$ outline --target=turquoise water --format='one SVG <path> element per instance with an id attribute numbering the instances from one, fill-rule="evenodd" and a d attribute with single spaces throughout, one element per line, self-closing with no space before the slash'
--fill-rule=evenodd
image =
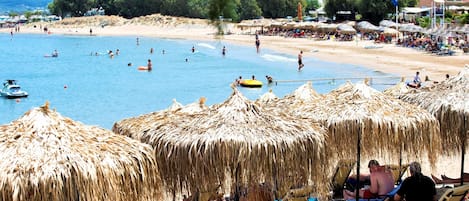
<path id="1" fill-rule="evenodd" d="M 265 83 L 265 75 L 269 75 L 278 80 L 301 80 L 322 78 L 349 77 L 385 76 L 385 74 L 358 66 L 322 61 L 310 56 L 304 58 L 305 66 L 301 72 L 297 71 L 296 55 L 290 55 L 261 48 L 261 53 L 257 54 L 255 48 L 235 45 L 218 40 L 213 42 L 149 38 L 139 37 L 139 45 L 136 44 L 136 37 L 119 37 L 44 35 L 15 34 L 12 38 L 9 34 L 0 34 L 0 80 L 15 79 L 31 95 L 19 101 L 0 98 L 0 124 L 6 124 L 18 118 L 31 108 L 43 105 L 46 101 L 61 114 L 86 124 L 95 125 L 110 129 L 115 121 L 126 118 L 164 109 L 171 105 L 173 98 L 185 105 L 196 101 L 202 96 L 207 97 L 207 105 L 223 102 L 231 93 L 230 85 L 239 75 L 248 78 L 254 75 Z M 269 85 L 265 84 L 261 89 L 240 89 L 242 93 L 253 101 L 271 89 L 279 98 L 291 92 L 305 82 L 293 82 Z M 342 84 L 343 80 L 313 82 L 313 87 L 320 93 L 326 93 Z M 136 70 L 137 66 L 146 65 L 148 59 L 152 59 L 153 71 L 145 72 Z M 117 48 L 121 52 L 112 59 L 104 54 L 109 50 L 116 51 Z M 55 49 L 59 52 L 59 58 L 45 57 L 43 55 L 51 54 Z M 395 83 L 399 80 L 386 79 L 378 82 L 385 83 Z M 377 90 L 382 90 L 390 85 L 373 85 Z M 221 50 L 225 45 L 228 53 L 222 57 Z M 192 45 L 196 48 L 196 53 L 191 52 Z M 154 48 L 154 53 L 150 54 L 150 48 Z M 126 66 L 130 61 L 134 66 Z M 95 51 L 102 55 L 94 56 Z"/>

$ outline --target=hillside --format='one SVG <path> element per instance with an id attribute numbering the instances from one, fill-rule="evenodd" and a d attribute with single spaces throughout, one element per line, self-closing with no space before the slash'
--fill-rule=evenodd
<path id="1" fill-rule="evenodd" d="M 49 3 L 53 1 L 54 0 L 3 0 L 1 1 L 0 2 L 0 14 L 4 14 L 9 12 L 12 11 L 17 11 L 15 12 L 21 11 L 38 9 L 42 9 L 46 8 Z"/>

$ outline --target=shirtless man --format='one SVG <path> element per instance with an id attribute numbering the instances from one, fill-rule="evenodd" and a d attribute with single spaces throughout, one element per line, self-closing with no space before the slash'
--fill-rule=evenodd
<path id="1" fill-rule="evenodd" d="M 393 190 L 394 186 L 394 181 L 392 172 L 384 166 L 379 165 L 378 161 L 374 160 L 370 160 L 368 166 L 370 170 L 370 185 L 368 189 L 359 189 L 359 197 L 367 199 L 374 198 L 379 198 L 380 196 L 384 196 L 388 193 Z M 356 193 L 348 190 L 344 190 L 343 195 L 345 200 L 355 198 Z"/>
<path id="2" fill-rule="evenodd" d="M 302 57 L 303 51 L 299 51 L 301 52 L 298 54 L 298 70 L 300 71 L 304 66 L 304 65 L 302 61 Z"/>

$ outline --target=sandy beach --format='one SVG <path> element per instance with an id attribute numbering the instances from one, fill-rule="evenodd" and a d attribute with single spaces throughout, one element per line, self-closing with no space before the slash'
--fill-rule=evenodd
<path id="1" fill-rule="evenodd" d="M 454 56 L 438 56 L 408 48 L 398 47 L 393 44 L 376 44 L 372 41 L 357 41 L 343 42 L 327 40 L 322 42 L 306 38 L 288 38 L 277 36 L 260 36 L 261 47 L 275 50 L 296 56 L 300 50 L 304 50 L 304 57 L 313 57 L 323 60 L 359 65 L 385 73 L 395 74 L 410 80 L 417 70 L 421 72 L 421 77 L 429 76 L 430 80 L 443 80 L 446 74 L 455 75 L 463 68 L 465 64 L 469 64 L 469 55 L 458 50 Z M 51 34 L 82 35 L 89 35 L 92 28 L 92 35 L 103 36 L 125 36 L 170 38 L 196 40 L 220 40 L 224 42 L 254 47 L 254 35 L 248 34 L 249 30 L 241 30 L 231 23 L 226 25 L 226 29 L 233 34 L 215 38 L 216 29 L 205 20 L 172 17 L 153 15 L 130 20 L 113 16 L 109 17 L 84 17 L 80 19 L 66 19 L 62 21 L 53 23 L 37 23 L 21 26 L 20 32 L 15 34 L 27 33 L 46 34 L 41 28 L 47 26 Z M 441 158 L 435 169 L 431 171 L 428 164 L 423 163 L 424 173 L 428 175 L 432 173 L 436 175 L 445 174 L 450 177 L 459 177 L 461 156 Z M 469 159 L 466 155 L 465 171 L 469 172 Z M 380 48 L 367 49 L 366 46 L 380 46 Z M 0 32 L 8 32 L 12 29 L 3 28 Z M 368 171 L 364 167 L 362 171 Z"/>

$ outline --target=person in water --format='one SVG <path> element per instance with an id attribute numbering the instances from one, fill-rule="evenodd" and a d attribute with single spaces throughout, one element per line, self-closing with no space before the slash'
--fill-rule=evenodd
<path id="1" fill-rule="evenodd" d="M 151 59 L 148 59 L 147 66 L 147 70 L 150 71 L 152 70 L 152 64 Z"/>
<path id="2" fill-rule="evenodd" d="M 56 50 L 54 50 L 53 54 L 52 52 L 52 57 L 58 57 L 58 51 Z"/>
<path id="3" fill-rule="evenodd" d="M 193 45 L 191 49 L 192 53 L 196 52 L 195 51 L 195 47 Z"/>
<path id="4" fill-rule="evenodd" d="M 223 56 L 227 55 L 226 54 L 226 48 L 227 47 L 223 46 L 222 53 Z"/>
<path id="5" fill-rule="evenodd" d="M 300 51 L 299 55 L 298 53 L 298 70 L 300 71 L 304 66 L 303 62 L 302 61 L 303 51 Z"/>

